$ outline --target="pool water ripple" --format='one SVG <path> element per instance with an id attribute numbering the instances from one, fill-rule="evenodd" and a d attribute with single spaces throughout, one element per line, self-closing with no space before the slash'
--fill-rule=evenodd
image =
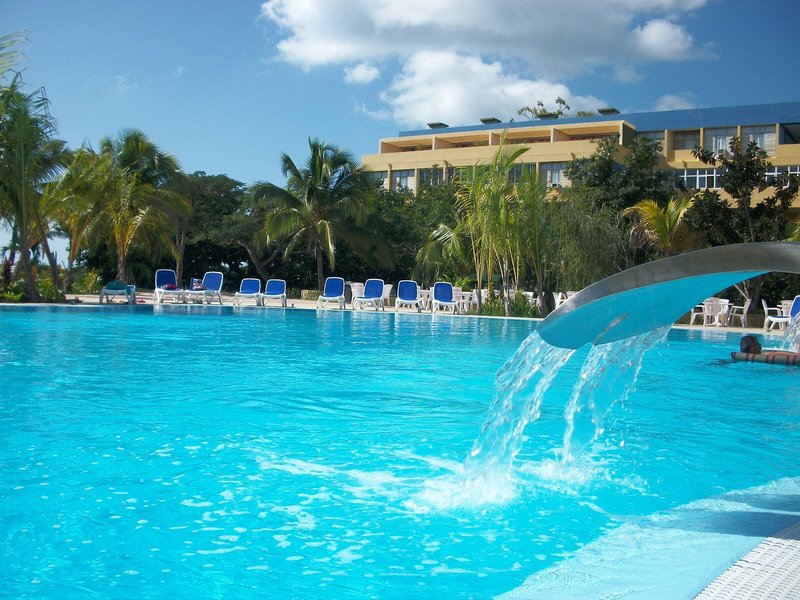
<path id="1" fill-rule="evenodd" d="M 575 587 L 581 578 L 565 566 L 609 540 L 610 555 L 620 560 L 620 529 L 636 527 L 636 548 L 645 547 L 661 514 L 726 493 L 750 488 L 750 502 L 766 497 L 757 487 L 797 477 L 800 401 L 792 372 L 721 362 L 735 340 L 720 334 L 704 340 L 675 331 L 645 359 L 635 391 L 606 417 L 604 435 L 570 466 L 558 461 L 564 433 L 564 411 L 578 367 L 568 363 L 543 401 L 540 420 L 529 426 L 515 465 L 511 493 L 493 504 L 451 503 L 463 479 L 464 461 L 487 416 L 496 373 L 531 330 L 531 322 L 346 312 L 197 310 L 136 307 L 118 310 L 56 310 L 0 309 L 0 377 L 7 383 L 0 399 L 0 565 L 0 587 L 13 596 L 145 597 L 149 596 L 246 598 L 265 591 L 280 597 L 489 597 L 506 592 L 538 598 L 536 585 L 566 579 Z M 730 511 L 730 504 L 708 502 L 701 509 Z"/>

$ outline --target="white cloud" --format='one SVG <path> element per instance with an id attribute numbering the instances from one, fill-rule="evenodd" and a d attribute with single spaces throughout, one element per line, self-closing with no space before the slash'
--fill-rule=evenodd
<path id="1" fill-rule="evenodd" d="M 634 30 L 634 37 L 636 44 L 644 57 L 657 60 L 680 60 L 691 57 L 693 53 L 694 43 L 692 37 L 676 24 L 662 20 L 653 20 Z"/>
<path id="2" fill-rule="evenodd" d="M 381 97 L 387 104 L 395 120 L 409 126 L 421 126 L 430 121 L 447 121 L 453 124 L 476 123 L 482 117 L 495 116 L 503 120 L 519 118 L 516 113 L 520 107 L 533 104 L 540 99 L 551 101 L 560 96 L 566 99 L 572 110 L 596 110 L 604 102 L 591 96 L 575 96 L 565 85 L 542 79 L 535 80 L 523 79 L 506 72 L 499 62 L 487 63 L 476 57 L 447 52 L 421 52 L 409 58 L 404 68 Z"/>
<path id="3" fill-rule="evenodd" d="M 116 75 L 116 90 L 120 93 L 126 93 L 133 90 L 137 89 L 139 87 L 138 84 L 132 83 L 128 81 L 127 75 Z"/>
<path id="4" fill-rule="evenodd" d="M 367 62 L 363 62 L 351 67 L 345 68 L 345 74 L 344 78 L 347 83 L 365 84 L 371 82 L 380 76 L 380 71 L 374 66 Z"/>
<path id="5" fill-rule="evenodd" d="M 653 60 L 673 60 L 686 58 L 694 50 L 692 38 L 676 20 L 704 5 L 708 0 L 539 0 L 534 4 L 517 0 L 436 0 L 337 0 L 268 0 L 261 5 L 261 15 L 278 26 L 285 35 L 277 45 L 281 58 L 306 69 L 324 65 L 360 63 L 367 59 L 406 58 L 420 52 L 447 50 L 463 54 L 522 61 L 540 76 L 559 77 L 598 65 L 630 64 Z"/>
<path id="6" fill-rule="evenodd" d="M 640 70 L 649 63 L 690 59 L 700 55 L 693 38 L 681 23 L 689 13 L 713 0 L 538 0 L 534 3 L 514 0 L 339 0 L 266 0 L 261 6 L 261 16 L 278 27 L 278 57 L 305 70 L 326 66 L 343 66 L 345 81 L 366 84 L 399 65 L 400 71 L 380 96 L 386 107 L 357 110 L 376 115 L 390 114 L 402 124 L 417 125 L 433 120 L 462 124 L 475 121 L 481 116 L 514 117 L 519 107 L 564 97 L 574 110 L 594 110 L 605 103 L 593 97 L 573 95 L 565 82 L 582 72 L 609 73 L 617 82 L 634 83 L 644 80 Z"/>
<path id="7" fill-rule="evenodd" d="M 695 108 L 695 103 L 691 101 L 689 92 L 682 94 L 669 94 L 661 96 L 656 102 L 655 111 L 679 110 Z"/>
<path id="8" fill-rule="evenodd" d="M 636 83 L 644 80 L 644 76 L 635 70 L 637 69 L 630 66 L 621 66 L 614 69 L 614 73 L 613 74 L 614 80 L 620 83 Z"/>

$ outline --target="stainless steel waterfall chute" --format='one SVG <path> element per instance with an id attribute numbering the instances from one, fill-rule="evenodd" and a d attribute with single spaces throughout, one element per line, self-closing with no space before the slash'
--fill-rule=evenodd
<path id="1" fill-rule="evenodd" d="M 717 292 L 747 279 L 773 271 L 800 273 L 800 243 L 782 242 L 762 242 L 713 247 L 646 263 L 611 276 L 585 288 L 570 298 L 539 324 L 538 331 L 541 338 L 552 345 L 565 348 L 578 348 L 587 343 L 602 344 L 622 339 L 671 324 L 688 312 L 697 304 Z"/>

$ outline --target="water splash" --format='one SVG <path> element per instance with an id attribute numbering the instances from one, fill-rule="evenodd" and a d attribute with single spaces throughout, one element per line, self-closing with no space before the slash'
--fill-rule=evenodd
<path id="1" fill-rule="evenodd" d="M 521 448 L 523 432 L 528 423 L 537 419 L 543 396 L 559 371 L 575 350 L 556 347 L 544 342 L 535 331 L 523 343 L 514 355 L 499 372 L 496 381 L 496 391 L 489 411 L 489 415 L 465 462 L 465 486 L 470 487 L 486 485 L 506 487 L 511 485 L 511 469 L 514 458 Z"/>
<path id="2" fill-rule="evenodd" d="M 478 497 L 491 504 L 499 498 L 513 497 L 513 462 L 521 447 L 526 426 L 539 418 L 543 398 L 559 371 L 575 350 L 551 346 L 534 331 L 523 343 L 512 358 L 501 368 L 496 380 L 496 390 L 488 417 L 465 462 L 463 477 L 459 486 L 447 485 L 449 502 L 460 505 L 459 498 L 468 497 L 472 505 Z M 584 449 L 603 433 L 603 420 L 613 405 L 625 399 L 632 389 L 646 352 L 665 338 L 669 330 L 667 326 L 643 334 L 607 344 L 592 347 L 583 365 L 565 412 L 565 431 L 560 469 L 567 470 Z"/>
<path id="3" fill-rule="evenodd" d="M 565 411 L 566 427 L 562 450 L 562 464 L 570 463 L 578 457 L 585 447 L 597 440 L 602 435 L 604 418 L 614 404 L 624 401 L 633 389 L 635 381 L 641 367 L 644 354 L 651 348 L 666 337 L 670 327 L 664 327 L 642 334 L 608 344 L 593 346 L 582 368 Z"/>
<path id="4" fill-rule="evenodd" d="M 780 342 L 779 349 L 788 351 L 797 352 L 800 350 L 800 313 L 797 313 L 791 320 Z"/>

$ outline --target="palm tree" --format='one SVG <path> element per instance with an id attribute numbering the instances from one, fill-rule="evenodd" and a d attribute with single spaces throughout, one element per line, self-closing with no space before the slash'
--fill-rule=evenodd
<path id="1" fill-rule="evenodd" d="M 391 251 L 370 226 L 372 192 L 374 188 L 367 169 L 355 163 L 349 152 L 314 139 L 309 139 L 310 154 L 305 165 L 301 168 L 285 153 L 281 155 L 282 173 L 288 178 L 285 189 L 269 182 L 256 184 L 252 190 L 254 198 L 271 202 L 275 208 L 266 216 L 262 234 L 269 240 L 283 236 L 288 236 L 284 259 L 303 244 L 316 261 L 318 289 L 322 291 L 324 284 L 324 258 L 331 272 L 335 266 L 335 250 L 337 238 L 366 257 L 381 260 L 387 265 L 391 264 Z"/>
<path id="2" fill-rule="evenodd" d="M 665 209 L 653 200 L 643 200 L 623 211 L 624 215 L 636 215 L 639 219 L 641 228 L 652 244 L 667 256 L 678 254 L 686 249 L 688 242 L 688 228 L 683 219 L 686 213 L 693 204 L 693 198 L 685 197 L 678 200 L 670 199 Z"/>
<path id="3" fill-rule="evenodd" d="M 189 203 L 179 194 L 165 190 L 164 186 L 179 173 L 179 166 L 175 157 L 163 152 L 141 131 L 133 129 L 122 130 L 116 137 L 106 137 L 100 141 L 101 154 L 108 163 L 108 179 L 100 178 L 105 188 L 103 192 L 104 198 L 95 224 L 113 244 L 117 252 L 117 279 L 126 283 L 130 277 L 127 271 L 127 257 L 133 247 L 150 241 L 151 245 L 166 246 L 175 257 L 177 248 L 171 234 L 177 227 L 176 221 L 190 211 Z"/>
<path id="4" fill-rule="evenodd" d="M 42 88 L 29 93 L 22 92 L 20 77 L 15 77 L 7 87 L 0 88 L 0 214 L 12 224 L 12 238 L 19 248 L 27 298 L 32 301 L 40 299 L 34 281 L 30 253 L 30 248 L 37 243 L 41 244 L 50 261 L 54 284 L 58 285 L 58 275 L 54 256 L 50 251 L 47 240 L 48 216 L 44 212 L 41 203 L 42 188 L 46 182 L 52 179 L 63 165 L 66 158 L 64 143 L 53 138 L 55 131 L 55 122 L 48 110 L 48 101 Z"/>
<path id="5" fill-rule="evenodd" d="M 521 221 L 519 196 L 510 176 L 516 160 L 527 150 L 523 147 L 512 151 L 504 144 L 505 132 L 491 163 L 475 165 L 461 172 L 456 199 L 457 225 L 452 229 L 440 226 L 417 257 L 421 260 L 430 260 L 437 243 L 450 245 L 449 253 L 471 256 L 479 289 L 485 279 L 491 285 L 495 269 L 500 272 L 506 313 L 509 313 L 510 289 L 518 282 L 521 259 Z M 481 295 L 478 294 L 478 310 L 481 311 Z M 463 249 L 464 243 L 468 248 L 468 252 Z"/>
<path id="6" fill-rule="evenodd" d="M 74 153 L 66 169 L 60 178 L 46 187 L 44 195 L 50 205 L 60 228 L 69 238 L 68 258 L 65 280 L 65 291 L 71 291 L 73 266 L 81 250 L 86 247 L 91 229 L 101 211 L 105 198 L 110 196 L 110 187 L 113 180 L 109 157 L 95 153 L 89 148 L 82 148 Z"/>

